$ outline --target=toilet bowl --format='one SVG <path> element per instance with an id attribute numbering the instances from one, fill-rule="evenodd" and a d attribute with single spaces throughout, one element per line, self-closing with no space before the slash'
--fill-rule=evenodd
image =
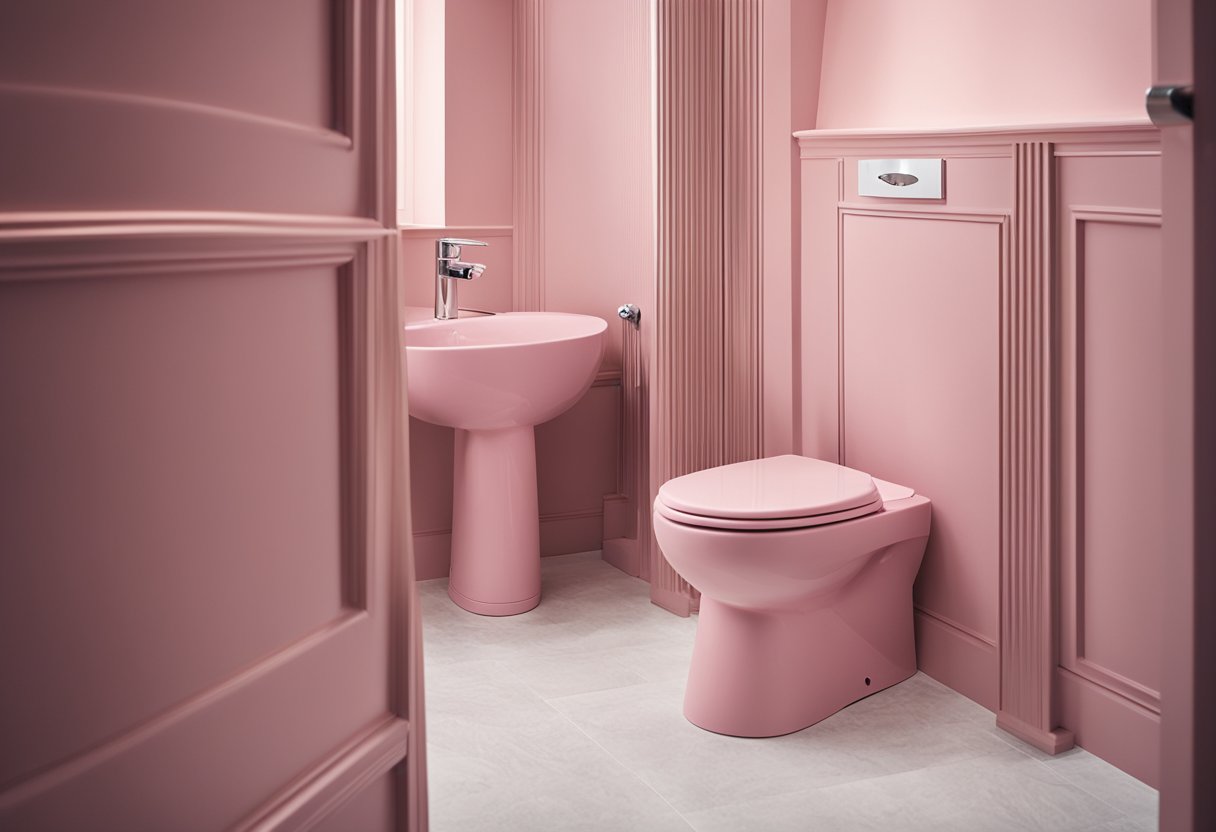
<path id="1" fill-rule="evenodd" d="M 857 700 L 911 677 L 916 670 L 911 589 L 922 559 L 930 527 L 931 502 L 911 489 L 871 478 L 868 474 L 820 460 L 788 455 L 717 467 L 670 480 L 660 488 L 654 507 L 654 531 L 661 549 L 675 570 L 703 595 L 684 705 L 685 718 L 708 731 L 742 737 L 776 736 L 804 729 Z"/>

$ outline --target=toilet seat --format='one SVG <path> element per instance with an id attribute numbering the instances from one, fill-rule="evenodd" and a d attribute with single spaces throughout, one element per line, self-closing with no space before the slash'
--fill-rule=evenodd
<path id="1" fill-rule="evenodd" d="M 866 473 L 825 461 L 793 455 L 785 455 L 712 468 L 670 480 L 661 487 L 655 502 L 655 511 L 674 522 L 709 528 L 758 531 L 811 527 L 860 517 L 879 511 L 885 501 L 878 484 Z"/>

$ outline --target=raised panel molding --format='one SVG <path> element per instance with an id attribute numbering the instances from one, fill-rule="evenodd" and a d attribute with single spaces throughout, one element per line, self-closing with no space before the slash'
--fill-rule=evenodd
<path id="1" fill-rule="evenodd" d="M 835 393 L 838 412 L 839 464 L 857 465 L 857 450 L 850 457 L 845 372 L 849 352 L 846 340 L 845 312 L 849 302 L 846 296 L 846 264 L 845 227 L 849 218 L 876 218 L 925 224 L 934 223 L 967 224 L 985 227 L 992 232 L 991 261 L 1002 287 L 1011 281 L 1012 222 L 1010 215 L 1001 210 L 953 208 L 939 205 L 859 204 L 841 199 L 837 204 L 835 274 L 838 324 L 835 347 L 839 365 Z M 918 667 L 982 705 L 994 710 L 999 700 L 998 683 L 999 653 L 996 638 L 937 610 L 917 602 L 915 609 L 915 624 L 918 637 Z"/>
<path id="2" fill-rule="evenodd" d="M 1061 567 L 1066 570 L 1061 585 L 1062 630 L 1060 634 L 1059 664 L 1061 668 L 1156 715 L 1161 713 L 1160 692 L 1087 656 L 1084 616 L 1086 541 L 1081 529 L 1085 510 L 1082 503 L 1084 480 L 1080 473 L 1084 458 L 1081 396 L 1084 383 L 1084 351 L 1079 341 L 1086 326 L 1080 298 L 1084 295 L 1086 282 L 1084 230 L 1087 224 L 1101 224 L 1161 228 L 1162 214 L 1161 210 L 1114 206 L 1097 207 L 1069 205 L 1064 223 L 1069 259 L 1064 270 L 1065 294 L 1063 330 L 1068 341 L 1062 346 L 1071 368 L 1061 391 L 1065 399 L 1062 471 L 1060 494 L 1062 518 Z"/>
<path id="3" fill-rule="evenodd" d="M 544 207 L 544 0 L 514 0 L 513 135 L 514 150 L 513 157 L 513 309 L 517 311 L 544 310 Z"/>
<path id="4" fill-rule="evenodd" d="M 997 725 L 1052 755 L 1073 746 L 1073 733 L 1057 727 L 1052 684 L 1056 659 L 1053 549 L 1055 542 L 1055 472 L 1053 425 L 1051 316 L 1053 312 L 1053 244 L 1054 155 L 1051 142 L 1033 141 L 1013 144 L 1014 196 L 1011 268 L 1001 290 L 1001 415 L 1000 664 L 1000 696 Z"/>
<path id="5" fill-rule="evenodd" d="M 245 702 L 260 695 L 285 668 L 314 666 L 328 653 L 357 651 L 371 628 L 384 628 L 395 645 L 388 658 L 389 708 L 381 722 L 277 793 L 240 828 L 294 828 L 327 814 L 379 775 L 401 764 L 422 736 L 410 728 L 420 724 L 417 642 L 418 625 L 408 544 L 408 518 L 401 511 L 385 520 L 390 493 L 406 494 L 404 465 L 379 457 L 388 448 L 392 419 L 404 419 L 404 405 L 396 400 L 400 375 L 393 232 L 373 221 L 354 218 L 195 212 L 96 212 L 0 215 L 0 286 L 20 283 L 146 275 L 172 280 L 178 275 L 219 272 L 238 273 L 289 267 L 332 266 L 338 283 L 340 417 L 340 612 L 305 634 L 143 720 L 6 783 L 0 789 L 0 815 L 13 818 L 36 813 L 60 795 L 93 794 L 88 784 L 108 765 L 144 766 L 170 736 L 180 736 L 222 702 Z M 411 804 L 402 806 L 402 815 L 425 811 L 424 796 L 410 783 Z M 416 765 L 408 777 L 425 777 Z"/>

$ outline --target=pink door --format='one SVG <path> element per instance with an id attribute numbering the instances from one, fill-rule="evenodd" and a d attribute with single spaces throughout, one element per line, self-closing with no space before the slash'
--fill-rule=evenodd
<path id="1" fill-rule="evenodd" d="M 1196 102 L 1193 126 L 1183 118 L 1162 126 L 1164 195 L 1163 213 L 1164 259 L 1171 338 L 1166 345 L 1170 360 L 1164 374 L 1171 440 L 1166 463 L 1170 476 L 1166 574 L 1168 596 L 1162 699 L 1161 829 L 1165 832 L 1216 829 L 1216 710 L 1212 706 L 1216 675 L 1216 516 L 1211 509 L 1216 495 L 1216 444 L 1212 440 L 1216 414 L 1216 241 L 1212 238 L 1216 225 L 1216 110 L 1210 97 L 1216 89 L 1216 54 L 1211 45 L 1216 33 L 1216 4 L 1202 0 L 1155 0 L 1156 61 L 1155 85 L 1193 85 Z"/>
<path id="2" fill-rule="evenodd" d="M 175 2 L 42 0 L 0 6 L 0 828 L 17 830 L 424 829 L 426 817 L 417 623 L 408 532 L 403 397 L 394 257 L 392 4 L 384 0 L 186 0 Z"/>

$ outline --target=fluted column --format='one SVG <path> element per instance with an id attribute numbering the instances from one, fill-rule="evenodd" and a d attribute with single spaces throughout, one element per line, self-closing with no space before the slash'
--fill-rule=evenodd
<path id="1" fill-rule="evenodd" d="M 540 310 L 545 307 L 543 249 L 544 209 L 543 75 L 544 0 L 514 0 L 513 119 L 513 310 Z"/>
<path id="2" fill-rule="evenodd" d="M 1073 746 L 1072 733 L 1056 727 L 1053 709 L 1052 681 L 1056 663 L 1053 555 L 1055 540 L 1055 457 L 1053 431 L 1055 402 L 1052 397 L 1051 316 L 1055 291 L 1052 266 L 1053 150 L 1050 142 L 1017 142 L 1013 147 L 1016 204 L 1013 215 L 1010 264 L 1002 291 L 1001 386 L 1002 390 L 1000 625 L 1000 696 L 997 724 L 1005 730 L 1052 754 Z"/>
<path id="3" fill-rule="evenodd" d="M 668 478 L 759 455 L 761 444 L 760 254 L 761 0 L 657 0 L 657 260 L 651 430 L 651 497 Z M 696 593 L 670 566 L 654 544 L 651 562 L 652 600 L 684 615 L 696 602 Z"/>

